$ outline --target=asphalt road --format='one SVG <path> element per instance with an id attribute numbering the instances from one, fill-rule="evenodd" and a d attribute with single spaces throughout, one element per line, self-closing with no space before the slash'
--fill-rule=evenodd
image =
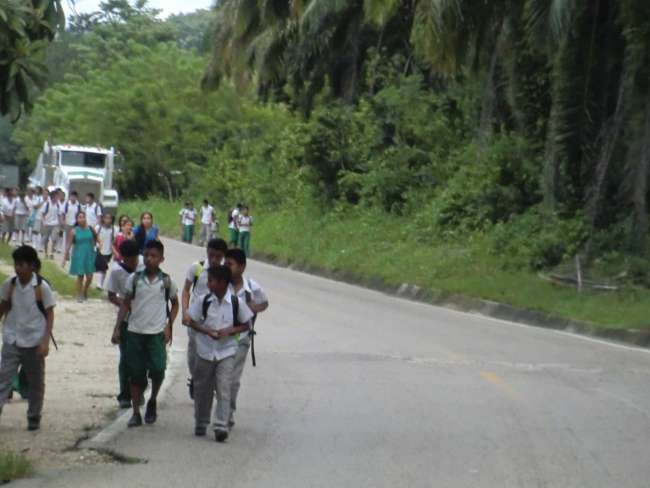
<path id="1" fill-rule="evenodd" d="M 264 284 L 272 306 L 258 321 L 258 368 L 246 367 L 236 425 L 227 444 L 216 444 L 211 437 L 198 439 L 193 436 L 193 409 L 185 387 L 185 332 L 180 325 L 175 332 L 174 360 L 178 370 L 172 377 L 155 426 L 121 432 L 105 447 L 148 462 L 144 464 L 99 466 L 49 474 L 43 479 L 22 481 L 15 486 L 80 487 L 250 487 L 255 486 L 302 487 L 648 487 L 650 483 L 650 355 L 647 351 L 537 328 L 518 325 L 403 300 L 372 291 L 254 262 L 249 265 L 250 275 Z M 204 254 L 199 248 L 167 240 L 165 268 L 180 285 L 186 267 Z"/>

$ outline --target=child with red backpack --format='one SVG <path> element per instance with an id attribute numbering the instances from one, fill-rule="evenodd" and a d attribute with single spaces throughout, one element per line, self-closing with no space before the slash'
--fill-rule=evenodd
<path id="1" fill-rule="evenodd" d="M 0 290 L 0 316 L 5 315 L 3 331 L 3 344 L 0 361 L 0 415 L 12 389 L 12 381 L 20 366 L 23 370 L 28 383 L 28 408 L 27 412 L 28 430 L 38 430 L 40 426 L 45 388 L 45 358 L 49 353 L 49 344 L 53 329 L 55 300 L 50 285 L 34 271 L 40 269 L 40 261 L 35 250 L 29 246 L 21 246 L 12 253 L 16 277 L 7 279 Z"/>

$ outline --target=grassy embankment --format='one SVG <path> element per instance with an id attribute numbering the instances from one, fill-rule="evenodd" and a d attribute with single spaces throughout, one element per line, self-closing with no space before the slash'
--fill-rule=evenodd
<path id="1" fill-rule="evenodd" d="M 612 292 L 577 291 L 572 288 L 556 286 L 543 281 L 531 270 L 505 270 L 503 258 L 491 252 L 485 240 L 480 237 L 462 243 L 425 245 L 404 235 L 399 219 L 384 214 L 375 216 L 370 215 L 334 214 L 323 217 L 301 209 L 294 209 L 264 213 L 263 209 L 252 209 L 255 220 L 252 237 L 252 249 L 288 262 L 317 266 L 369 281 L 379 279 L 388 284 L 398 286 L 403 283 L 410 283 L 425 288 L 496 301 L 527 309 L 536 310 L 609 328 L 635 328 L 650 329 L 650 289 L 630 288 Z M 127 202 L 120 207 L 120 211 L 135 217 L 145 210 L 152 211 L 162 233 L 179 238 L 178 214 L 181 204 L 155 200 Z M 224 210 L 219 212 L 222 237 L 227 233 Z"/>

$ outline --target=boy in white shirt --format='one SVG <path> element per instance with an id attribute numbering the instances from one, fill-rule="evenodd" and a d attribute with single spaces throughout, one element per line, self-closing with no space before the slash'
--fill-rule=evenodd
<path id="1" fill-rule="evenodd" d="M 145 270 L 130 275 L 126 283 L 126 295 L 123 300 L 112 336 L 112 343 L 116 345 L 121 341 L 123 323 L 128 315 L 129 319 L 127 330 L 126 347 L 126 360 L 129 376 L 133 414 L 128 423 L 128 428 L 142 426 L 140 407 L 142 396 L 150 378 L 152 382 L 151 396 L 146 407 L 144 420 L 148 425 L 157 421 L 157 396 L 165 376 L 166 362 L 166 345 L 170 344 L 172 339 L 172 327 L 178 311 L 177 287 L 166 273 L 161 271 L 159 266 L 164 260 L 164 245 L 158 241 L 150 241 L 145 244 L 144 255 Z"/>
<path id="2" fill-rule="evenodd" d="M 229 239 L 229 245 L 232 247 L 237 247 L 239 244 L 239 240 L 238 219 L 242 205 L 241 203 L 238 203 L 236 207 L 231 210 L 228 217 Z"/>
<path id="3" fill-rule="evenodd" d="M 78 193 L 74 190 L 70 192 L 68 200 L 64 204 L 62 210 L 62 218 L 64 233 L 64 239 L 63 248 L 67 248 L 67 240 L 70 234 L 70 230 L 75 226 L 77 214 L 83 209 L 81 203 L 78 199 Z"/>
<path id="4" fill-rule="evenodd" d="M 196 217 L 196 211 L 193 206 L 192 202 L 187 201 L 184 208 L 179 212 L 181 228 L 182 228 L 182 238 L 183 242 L 192 243 L 193 238 L 194 228 Z"/>
<path id="5" fill-rule="evenodd" d="M 41 208 L 42 218 L 42 240 L 43 250 L 47 258 L 48 254 L 48 243 L 51 243 L 51 251 L 49 256 L 52 260 L 54 258 L 54 254 L 59 237 L 59 230 L 61 222 L 61 207 L 58 199 L 58 195 L 56 191 L 51 191 L 49 197 L 43 204 Z"/>
<path id="6" fill-rule="evenodd" d="M 139 263 L 139 249 L 137 243 L 133 240 L 126 240 L 121 244 L 119 249 L 122 261 L 114 261 L 108 278 L 106 287 L 109 301 L 118 307 L 118 312 L 128 292 L 127 284 L 128 278 L 135 272 L 144 270 L 144 266 Z M 120 408 L 129 408 L 131 405 L 131 396 L 126 359 L 126 355 L 128 328 L 128 319 L 122 322 L 119 346 L 120 356 L 118 371 L 120 391 L 117 397 Z"/>
<path id="7" fill-rule="evenodd" d="M 209 424 L 215 389 L 216 389 L 217 403 L 214 414 L 214 433 L 216 442 L 224 442 L 228 436 L 228 423 L 230 416 L 232 379 L 239 334 L 248 332 L 253 314 L 246 304 L 229 291 L 229 284 L 231 277 L 230 269 L 226 265 L 208 268 L 208 285 L 210 293 L 193 302 L 189 311 L 189 321 L 185 324 L 196 332 L 197 350 L 197 359 L 195 367 L 195 436 L 204 436 Z"/>
<path id="8" fill-rule="evenodd" d="M 226 242 L 221 239 L 212 239 L 208 242 L 207 249 L 207 260 L 200 261 L 192 264 L 186 273 L 186 277 L 181 296 L 181 302 L 183 322 L 187 323 L 189 320 L 188 310 L 189 312 L 190 303 L 195 301 L 209 292 L 208 285 L 208 268 L 218 266 L 223 264 L 228 247 Z M 188 338 L 187 359 L 189 375 L 188 381 L 189 393 L 191 399 L 193 399 L 193 371 L 196 358 L 196 349 L 195 334 L 192 328 L 188 328 Z"/>
<path id="9" fill-rule="evenodd" d="M 235 425 L 234 416 L 237 406 L 237 398 L 249 349 L 252 350 L 253 365 L 255 365 L 254 338 L 255 334 L 254 327 L 257 315 L 268 309 L 269 301 L 262 287 L 254 280 L 244 276 L 246 265 L 246 256 L 242 249 L 229 249 L 226 255 L 226 265 L 230 268 L 232 275 L 230 291 L 238 296 L 239 300 L 247 305 L 255 315 L 252 320 L 252 327 L 249 333 L 241 335 L 233 368 L 233 380 L 230 398 L 231 404 L 229 424 L 230 429 Z"/>
<path id="10" fill-rule="evenodd" d="M 23 368 L 29 385 L 28 392 L 28 408 L 27 412 L 28 430 L 38 430 L 40 426 L 45 387 L 45 359 L 49 352 L 49 343 L 53 329 L 55 300 L 49 285 L 34 271 L 40 269 L 40 262 L 36 252 L 31 246 L 22 246 L 13 251 L 14 268 L 17 276 L 6 280 L 1 289 L 0 316 L 5 315 L 3 334 L 3 343 L 0 361 L 0 415 L 12 388 L 11 382 L 19 367 Z"/>
<path id="11" fill-rule="evenodd" d="M 2 242 L 10 242 L 13 235 L 16 204 L 16 200 L 13 188 L 6 188 L 5 195 L 2 200 L 3 227 L 2 238 Z"/>
<path id="12" fill-rule="evenodd" d="M 215 215 L 214 208 L 210 205 L 208 200 L 204 198 L 203 204 L 200 210 L 201 212 L 201 226 L 199 240 L 199 245 L 204 246 L 207 241 L 213 237 L 212 232 L 213 226 L 215 222 Z"/>
<path id="13" fill-rule="evenodd" d="M 90 192 L 86 194 L 86 203 L 84 209 L 86 213 L 86 217 L 88 226 L 94 229 L 100 221 L 103 213 L 101 206 L 95 202 L 95 197 L 94 193 Z"/>

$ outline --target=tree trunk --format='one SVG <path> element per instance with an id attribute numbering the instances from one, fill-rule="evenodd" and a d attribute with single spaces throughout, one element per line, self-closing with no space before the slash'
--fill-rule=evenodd
<path id="1" fill-rule="evenodd" d="M 647 207 L 648 191 L 648 178 L 650 175 L 650 98 L 646 96 L 645 105 L 645 118 L 641 149 L 638 163 L 635 169 L 634 174 L 632 196 L 634 208 L 634 214 L 632 234 L 632 241 L 633 249 L 640 254 L 645 251 L 648 229 L 648 211 Z"/>

